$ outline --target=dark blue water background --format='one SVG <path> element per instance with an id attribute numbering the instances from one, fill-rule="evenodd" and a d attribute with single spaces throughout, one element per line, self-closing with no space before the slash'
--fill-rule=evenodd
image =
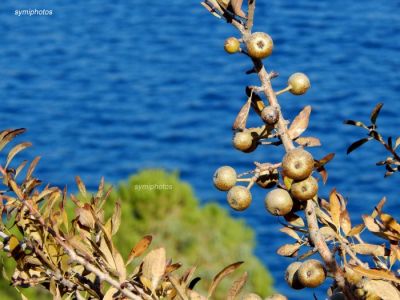
<path id="1" fill-rule="evenodd" d="M 250 66 L 249 60 L 241 55 L 227 56 L 223 50 L 224 38 L 236 34 L 234 29 L 208 14 L 196 1 L 179 0 L 167 1 L 109 1 L 103 0 L 71 1 L 2 1 L 0 5 L 0 128 L 25 127 L 30 129 L 24 138 L 33 142 L 34 146 L 26 155 L 30 158 L 39 154 L 43 157 L 37 173 L 46 182 L 62 186 L 66 184 L 74 191 L 74 175 L 80 175 L 90 188 L 94 189 L 102 176 L 114 184 L 142 168 L 157 167 L 180 171 L 183 179 L 191 183 L 202 202 L 215 201 L 226 207 L 225 196 L 212 187 L 212 174 L 218 166 L 228 164 L 234 166 L 240 172 L 252 169 L 252 161 L 279 161 L 282 155 L 281 149 L 262 148 L 251 154 L 240 153 L 231 148 L 231 125 L 237 112 L 245 101 L 244 86 L 257 83 L 256 77 L 243 74 Z M 385 134 L 398 135 L 400 126 L 399 112 L 400 28 L 400 2 L 396 0 L 374 1 L 318 1 L 258 0 L 255 30 L 267 31 L 275 41 L 274 55 L 266 61 L 268 68 L 278 71 L 282 75 L 273 82 L 276 88 L 283 88 L 290 73 L 301 71 L 309 74 L 313 88 L 303 97 L 284 95 L 280 100 L 286 117 L 293 118 L 304 105 L 312 104 L 313 112 L 308 133 L 321 138 L 324 148 L 312 150 L 317 158 L 331 152 L 336 152 L 335 160 L 329 165 L 330 177 L 328 185 L 321 190 L 324 195 L 335 186 L 348 198 L 351 212 L 356 215 L 369 212 L 373 204 L 386 194 L 389 200 L 387 210 L 399 217 L 398 191 L 399 175 L 383 180 L 383 171 L 373 164 L 387 155 L 378 144 L 368 145 L 350 157 L 345 154 L 346 147 L 364 133 L 357 129 L 344 126 L 341 121 L 348 118 L 367 119 L 372 108 L 379 100 L 386 103 L 379 124 Z M 256 253 L 270 269 L 276 279 L 276 287 L 293 299 L 310 299 L 310 292 L 291 292 L 283 281 L 283 272 L 289 260 L 277 258 L 275 251 L 279 245 L 291 241 L 278 232 L 278 220 L 266 214 L 263 207 L 264 191 L 254 191 L 254 203 L 247 212 L 231 214 L 244 218 L 256 230 L 258 243 Z M 14 9 L 53 9 L 53 16 L 15 16 Z"/>

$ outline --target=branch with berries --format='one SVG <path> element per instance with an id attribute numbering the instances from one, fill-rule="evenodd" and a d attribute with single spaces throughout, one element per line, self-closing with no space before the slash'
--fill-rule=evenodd
<path id="1" fill-rule="evenodd" d="M 285 87 L 278 91 L 274 91 L 271 81 L 279 76 L 275 71 L 268 72 L 263 61 L 272 54 L 274 46 L 273 40 L 266 32 L 252 32 L 256 0 L 249 0 L 247 16 L 237 14 L 238 9 L 228 5 L 219 16 L 239 30 L 240 37 L 230 37 L 225 40 L 224 49 L 229 54 L 242 53 L 251 59 L 252 65 L 247 74 L 257 74 L 261 86 L 246 86 L 247 100 L 241 108 L 233 124 L 233 147 L 245 153 L 254 151 L 260 146 L 283 146 L 286 153 L 281 162 L 255 162 L 255 169 L 239 174 L 231 166 L 223 166 L 216 170 L 213 180 L 216 188 L 227 193 L 227 201 L 232 209 L 242 211 L 248 208 L 253 200 L 251 190 L 255 186 L 271 190 L 266 194 L 264 201 L 266 209 L 271 215 L 284 218 L 282 232 L 295 239 L 295 243 L 284 245 L 277 250 L 279 255 L 293 258 L 297 257 L 297 261 L 289 265 L 286 272 L 286 281 L 294 289 L 319 287 L 329 276 L 333 279 L 328 295 L 333 299 L 400 299 L 399 284 L 400 280 L 395 273 L 390 271 L 400 259 L 399 244 L 400 225 L 393 218 L 382 211 L 384 201 L 380 202 L 372 214 L 363 216 L 364 223 L 353 227 L 347 208 L 347 202 L 343 196 L 334 189 L 331 193 L 328 201 L 318 196 L 318 181 L 314 174 L 319 173 L 324 184 L 329 176 L 324 166 L 334 157 L 332 153 L 317 161 L 305 147 L 313 147 L 322 145 L 318 138 L 301 136 L 308 127 L 311 110 L 311 106 L 306 106 L 291 123 L 285 119 L 278 101 L 279 95 L 288 92 L 296 96 L 305 94 L 311 86 L 308 77 L 303 73 L 296 73 L 290 76 Z M 386 245 L 367 244 L 361 238 L 361 234 L 366 230 L 386 240 Z M 247 128 L 247 119 L 252 109 L 260 117 L 261 125 L 255 128 Z M 386 144 L 375 131 L 376 127 L 364 127 L 370 130 L 369 140 L 373 138 L 381 141 L 392 154 L 398 143 L 393 148 L 390 140 Z M 212 13 L 219 10 L 213 3 L 221 4 L 219 0 L 211 1 L 207 0 L 202 4 Z M 373 258 L 374 267 L 360 259 L 358 255 L 367 255 Z M 307 259 L 318 253 L 320 259 Z M 380 108 L 372 115 L 375 121 Z"/>

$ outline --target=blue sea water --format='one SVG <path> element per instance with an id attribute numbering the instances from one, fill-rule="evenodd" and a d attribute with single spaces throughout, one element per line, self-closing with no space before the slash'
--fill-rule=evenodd
<path id="1" fill-rule="evenodd" d="M 257 84 L 256 76 L 244 74 L 250 66 L 249 59 L 240 55 L 227 56 L 223 50 L 224 38 L 237 34 L 233 28 L 208 14 L 196 1 L 179 0 L 163 1 L 110 1 L 102 0 L 66 1 L 33 0 L 29 2 L 2 0 L 0 6 L 0 128 L 25 127 L 28 131 L 24 138 L 33 142 L 34 146 L 27 154 L 29 158 L 41 154 L 42 160 L 37 172 L 43 181 L 62 186 L 66 184 L 74 191 L 74 175 L 80 175 L 90 188 L 94 189 L 102 176 L 115 184 L 142 168 L 158 167 L 180 171 L 182 178 L 192 184 L 201 202 L 216 201 L 226 207 L 225 195 L 212 187 L 212 172 L 221 165 L 232 165 L 240 172 L 252 169 L 252 161 L 277 162 L 282 158 L 282 150 L 264 147 L 250 154 L 239 153 L 231 147 L 231 126 L 237 112 L 245 101 L 244 89 L 246 85 Z M 308 103 L 314 108 L 307 134 L 321 138 L 324 147 L 311 150 L 317 158 L 331 152 L 337 153 L 334 161 L 329 164 L 329 182 L 321 190 L 326 196 L 334 186 L 347 197 L 355 222 L 384 196 L 388 197 L 387 211 L 399 217 L 399 175 L 383 179 L 384 170 L 375 166 L 375 162 L 387 156 L 380 145 L 371 143 L 351 155 L 346 156 L 346 147 L 365 132 L 343 125 L 343 120 L 351 118 L 367 121 L 371 110 L 377 102 L 385 102 L 379 124 L 383 134 L 399 136 L 400 44 L 400 2 L 396 0 L 334 1 L 316 1 L 258 0 L 254 30 L 268 32 L 274 39 L 275 47 L 273 55 L 266 60 L 267 68 L 281 73 L 274 83 L 276 89 L 284 87 L 289 74 L 299 71 L 308 73 L 313 87 L 305 96 L 297 97 L 289 94 L 281 97 L 281 105 L 286 117 L 291 119 Z M 310 299 L 310 291 L 290 291 L 283 280 L 284 271 L 290 260 L 278 258 L 275 252 L 280 245 L 291 241 L 278 232 L 279 220 L 266 214 L 263 205 L 264 191 L 256 190 L 252 207 L 245 212 L 231 214 L 245 219 L 256 231 L 258 244 L 255 252 L 273 273 L 277 289 L 288 295 L 290 299 Z M 52 9 L 52 16 L 16 16 L 16 9 Z M 319 299 L 323 299 L 323 288 L 315 292 Z M 251 117 L 251 125 L 257 125 L 257 118 Z"/>

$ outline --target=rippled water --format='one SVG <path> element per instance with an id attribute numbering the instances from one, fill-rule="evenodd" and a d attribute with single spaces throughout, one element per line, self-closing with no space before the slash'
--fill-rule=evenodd
<path id="1" fill-rule="evenodd" d="M 211 184 L 212 174 L 219 165 L 231 164 L 240 172 L 252 168 L 252 161 L 279 161 L 283 152 L 278 149 L 262 148 L 251 154 L 242 154 L 231 148 L 231 125 L 236 113 L 244 102 L 244 86 L 257 83 L 255 76 L 244 75 L 251 63 L 243 56 L 227 56 L 222 48 L 225 37 L 237 34 L 231 27 L 212 17 L 195 1 L 180 0 L 168 1 L 112 1 L 100 0 L 74 1 L 60 0 L 56 2 L 37 0 L 25 3 L 3 0 L 0 9 L 0 70 L 1 128 L 25 127 L 30 130 L 25 137 L 35 144 L 29 155 L 43 155 L 38 174 L 45 182 L 73 187 L 74 176 L 79 174 L 90 187 L 94 188 L 103 174 L 108 181 L 116 183 L 143 167 L 161 167 L 181 171 L 182 177 L 194 186 L 196 194 L 205 202 L 215 200 L 225 206 L 225 195 L 216 191 Z M 269 32 L 275 43 L 274 55 L 266 61 L 268 68 L 278 71 L 282 75 L 273 82 L 276 88 L 283 87 L 290 74 L 297 71 L 308 73 L 313 87 L 304 97 L 283 96 L 281 104 L 286 117 L 293 118 L 306 103 L 313 106 L 312 119 L 308 133 L 321 138 L 324 148 L 312 150 L 318 158 L 329 152 L 336 152 L 336 159 L 329 165 L 330 177 L 328 185 L 322 189 L 325 194 L 334 186 L 348 197 L 350 209 L 358 215 L 369 212 L 372 205 L 384 195 L 388 196 L 390 213 L 399 216 L 398 191 L 399 175 L 383 180 L 383 171 L 373 164 L 386 155 L 379 145 L 369 145 L 350 156 L 345 155 L 346 147 L 364 132 L 342 125 L 343 119 L 356 118 L 367 120 L 370 110 L 379 101 L 386 102 L 379 125 L 385 134 L 398 135 L 400 47 L 400 2 L 396 0 L 374 1 L 312 1 L 258 0 L 255 29 Z M 279 222 L 265 213 L 262 202 L 264 191 L 257 191 L 253 206 L 245 213 L 233 215 L 243 217 L 256 231 L 258 240 L 257 253 L 272 271 L 277 281 L 277 287 L 293 299 L 305 299 L 310 293 L 290 292 L 283 281 L 283 272 L 289 261 L 277 258 L 275 251 L 284 240 L 277 230 Z M 14 9 L 53 9 L 53 16 L 15 16 Z"/>

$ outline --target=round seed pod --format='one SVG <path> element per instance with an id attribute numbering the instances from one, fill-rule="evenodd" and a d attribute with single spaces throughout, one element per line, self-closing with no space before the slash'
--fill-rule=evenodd
<path id="1" fill-rule="evenodd" d="M 305 94 L 310 87 L 311 87 L 310 82 L 307 76 L 303 73 L 295 73 L 289 77 L 288 84 L 290 87 L 290 92 L 295 95 L 300 95 Z"/>
<path id="2" fill-rule="evenodd" d="M 218 168 L 214 174 L 213 179 L 214 184 L 216 188 L 222 191 L 227 191 L 232 188 L 236 184 L 237 180 L 237 175 L 235 169 L 229 166 L 225 166 Z"/>
<path id="3" fill-rule="evenodd" d="M 271 55 L 272 54 L 273 46 L 273 41 L 271 37 L 267 34 L 263 32 L 256 32 L 250 35 L 250 37 L 246 43 L 248 53 L 252 58 L 261 59 L 265 58 Z"/>
<path id="4" fill-rule="evenodd" d="M 279 113 L 277 108 L 272 106 L 266 106 L 261 112 L 261 117 L 265 123 L 266 123 L 269 125 L 273 125 L 277 123 L 279 119 Z"/>
<path id="5" fill-rule="evenodd" d="M 226 39 L 224 44 L 224 48 L 227 53 L 232 54 L 239 52 L 240 48 L 240 43 L 238 39 L 234 37 L 230 37 Z"/>
<path id="6" fill-rule="evenodd" d="M 297 148 L 288 152 L 284 157 L 282 163 L 282 168 L 285 175 L 290 178 L 297 181 L 303 180 L 310 176 L 313 170 L 314 166 L 314 160 L 312 155 L 307 151 L 301 148 Z"/>
<path id="7" fill-rule="evenodd" d="M 299 290 L 304 288 L 304 287 L 299 281 L 297 272 L 302 263 L 300 262 L 292 262 L 287 268 L 285 274 L 285 279 L 289 286 L 294 289 Z"/>
<path id="8" fill-rule="evenodd" d="M 249 207 L 251 203 L 252 199 L 252 197 L 251 193 L 246 187 L 242 186 L 233 186 L 229 191 L 227 195 L 227 200 L 231 208 L 237 211 L 242 211 Z"/>
<path id="9" fill-rule="evenodd" d="M 326 278 L 326 272 L 325 268 L 322 264 L 322 263 L 317 260 L 313 259 L 311 259 L 302 263 L 297 272 L 298 272 L 298 277 L 299 281 L 302 285 L 306 287 L 313 288 L 317 287 L 322 284 L 325 280 Z"/>
<path id="10" fill-rule="evenodd" d="M 306 201 L 312 199 L 318 192 L 318 183 L 316 179 L 312 176 L 310 176 L 304 180 L 295 182 L 291 185 L 291 194 L 296 200 L 301 201 Z"/>
<path id="11" fill-rule="evenodd" d="M 283 216 L 287 214 L 291 211 L 293 206 L 293 202 L 291 197 L 290 195 L 286 190 L 277 188 L 271 191 L 266 195 L 265 200 L 265 206 L 269 213 L 270 212 L 272 215 L 277 216 Z"/>

